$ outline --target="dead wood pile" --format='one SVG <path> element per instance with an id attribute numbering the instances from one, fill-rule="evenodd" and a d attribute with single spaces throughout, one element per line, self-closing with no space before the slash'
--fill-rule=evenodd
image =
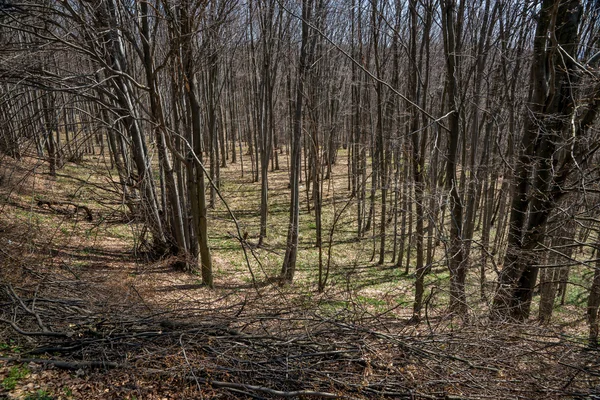
<path id="1" fill-rule="evenodd" d="M 5 284 L 0 287 L 2 338 L 20 341 L 24 350 L 21 354 L 3 358 L 7 362 L 33 362 L 56 368 L 75 370 L 79 374 L 124 370 L 156 379 L 172 379 L 195 390 L 224 398 L 534 398 L 591 398 L 600 395 L 600 352 L 587 348 L 572 337 L 558 335 L 542 327 L 528 326 L 483 326 L 472 323 L 452 328 L 450 321 L 440 319 L 417 328 L 402 321 L 364 316 L 359 319 L 347 311 L 326 315 L 313 310 L 276 309 L 245 311 L 251 305 L 243 303 L 212 309 L 207 304 L 188 310 L 142 312 L 135 305 L 115 311 L 71 296 L 49 296 Z"/>

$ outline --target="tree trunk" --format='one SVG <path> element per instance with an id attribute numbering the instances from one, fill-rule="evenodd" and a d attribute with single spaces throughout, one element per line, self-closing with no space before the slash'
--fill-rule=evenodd
<path id="1" fill-rule="evenodd" d="M 203 162 L 203 151 L 201 111 L 196 92 L 197 82 L 194 70 L 192 46 L 191 21 L 192 16 L 188 12 L 187 7 L 182 7 L 182 38 L 183 72 L 186 82 L 185 88 L 190 115 L 191 130 L 191 142 L 194 154 L 188 154 L 188 176 L 190 180 L 190 194 L 192 217 L 197 248 L 200 258 L 202 280 L 205 285 L 212 288 L 213 284 L 212 261 L 211 253 L 208 244 L 208 229 L 204 171 L 195 160 L 196 156 L 200 162 Z"/>
<path id="2" fill-rule="evenodd" d="M 521 153 L 516 169 L 516 189 L 513 195 L 509 229 L 508 248 L 492 310 L 493 316 L 500 318 L 510 317 L 521 320 L 529 317 L 532 296 L 538 273 L 536 258 L 531 252 L 543 241 L 545 228 L 549 216 L 557 201 L 564 193 L 561 188 L 568 175 L 568 166 L 563 164 L 563 175 L 556 173 L 554 155 L 559 139 L 559 133 L 564 130 L 573 109 L 573 84 L 578 79 L 574 72 L 577 43 L 577 31 L 581 10 L 578 0 L 559 2 L 545 0 L 540 11 L 534 43 L 531 80 L 532 90 L 526 115 L 526 121 Z M 570 56 L 558 54 L 558 46 Z M 549 34 L 553 39 L 553 43 L 548 43 Z"/>
<path id="3" fill-rule="evenodd" d="M 449 192 L 450 224 L 450 241 L 448 266 L 450 273 L 450 311 L 464 316 L 467 312 L 465 288 L 466 272 L 466 265 L 464 261 L 463 230 L 463 207 L 458 189 L 456 170 L 460 132 L 459 118 L 460 114 L 457 75 L 457 54 L 460 50 L 457 45 L 457 35 L 460 35 L 460 31 L 456 32 L 458 25 L 455 20 L 455 13 L 456 2 L 452 0 L 443 0 L 442 5 L 442 25 L 446 60 L 448 97 L 451 111 L 449 118 L 449 137 L 448 154 L 446 164 L 446 174 L 447 188 Z"/>
<path id="4" fill-rule="evenodd" d="M 301 171 L 302 116 L 303 97 L 304 83 L 308 67 L 307 62 L 308 57 L 309 23 L 311 16 L 313 4 L 312 0 L 303 0 L 302 5 L 302 37 L 298 70 L 297 75 L 296 96 L 292 144 L 291 171 L 291 191 L 289 225 L 286 243 L 286 251 L 280 276 L 282 283 L 292 283 L 295 274 L 298 245 L 299 211 L 299 183 Z"/>

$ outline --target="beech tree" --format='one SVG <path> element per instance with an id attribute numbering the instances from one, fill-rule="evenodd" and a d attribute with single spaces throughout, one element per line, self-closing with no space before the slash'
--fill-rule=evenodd
<path id="1" fill-rule="evenodd" d="M 303 104 L 304 86 L 310 58 L 314 52 L 315 35 L 309 35 L 309 23 L 311 20 L 314 7 L 313 0 L 302 0 L 302 31 L 299 61 L 298 59 L 297 76 L 293 121 L 292 144 L 290 167 L 290 187 L 291 185 L 289 224 L 286 243 L 286 250 L 280 277 L 283 283 L 292 283 L 295 274 L 298 251 L 298 239 L 300 199 L 300 185 L 299 185 L 301 170 L 301 147 L 303 116 Z"/>
<path id="2" fill-rule="evenodd" d="M 591 60 L 578 61 L 580 54 L 578 33 L 583 7 L 579 0 L 559 1 L 544 0 L 541 4 L 535 35 L 531 68 L 531 89 L 518 161 L 515 167 L 516 186 L 512 200 L 507 250 L 492 311 L 496 317 L 511 317 L 521 320 L 529 317 L 533 292 L 537 279 L 539 262 L 534 251 L 543 241 L 549 219 L 556 208 L 559 201 L 570 193 L 566 186 L 572 185 L 572 179 L 578 179 L 578 168 L 596 153 L 598 146 L 588 146 L 591 123 L 595 120 L 600 104 L 598 97 L 600 88 L 596 83 L 591 92 L 581 93 L 578 85 Z"/>

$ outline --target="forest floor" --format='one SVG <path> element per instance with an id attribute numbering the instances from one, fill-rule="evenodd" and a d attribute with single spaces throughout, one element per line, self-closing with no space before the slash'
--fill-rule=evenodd
<path id="1" fill-rule="evenodd" d="M 103 158 L 93 156 L 78 164 L 68 163 L 52 179 L 44 162 L 0 159 L 0 398 L 23 399 L 340 398 L 506 399 L 600 398 L 600 351 L 586 347 L 584 321 L 569 302 L 557 312 L 556 322 L 543 326 L 533 322 L 521 324 L 493 324 L 486 318 L 486 301 L 478 301 L 478 287 L 471 286 L 471 317 L 465 321 L 446 315 L 447 275 L 443 265 L 436 265 L 427 280 L 426 307 L 421 324 L 411 323 L 413 280 L 390 262 L 380 266 L 373 261 L 375 241 L 371 237 L 356 241 L 354 210 L 343 207 L 348 198 L 343 164 L 337 165 L 332 179 L 324 183 L 324 228 L 327 236 L 339 214 L 333 230 L 329 280 L 322 294 L 317 291 L 319 250 L 314 246 L 314 224 L 304 195 L 298 269 L 295 284 L 283 287 L 274 283 L 283 259 L 288 212 L 287 169 L 271 172 L 269 230 L 265 246 L 257 249 L 259 187 L 247 169 L 242 179 L 239 163 L 222 170 L 222 193 L 248 236 L 249 261 L 245 260 L 234 226 L 220 201 L 210 213 L 210 243 L 214 258 L 215 290 L 204 287 L 196 274 L 174 270 L 175 259 L 145 260 L 144 244 L 136 242 L 141 226 L 131 219 L 112 186 Z M 322 255 L 326 268 L 329 251 L 327 239 Z"/>

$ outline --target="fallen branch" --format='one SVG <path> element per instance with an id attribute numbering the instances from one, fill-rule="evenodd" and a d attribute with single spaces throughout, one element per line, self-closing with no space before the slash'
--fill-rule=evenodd
<path id="1" fill-rule="evenodd" d="M 56 332 L 51 332 L 47 331 L 41 332 L 36 331 L 30 332 L 22 330 L 17 324 L 11 321 L 1 318 L 0 317 L 0 321 L 9 325 L 18 333 L 25 336 L 38 336 L 51 337 L 70 338 L 72 335 L 68 333 Z"/>
<path id="2" fill-rule="evenodd" d="M 115 369 L 124 367 L 124 365 L 113 362 L 101 361 L 78 361 L 70 362 L 59 360 L 46 359 L 28 358 L 18 358 L 0 357 L 0 360 L 8 362 L 27 363 L 32 363 L 51 365 L 55 366 L 56 368 L 70 370 L 77 370 L 85 368 L 96 368 Z"/>
<path id="3" fill-rule="evenodd" d="M 307 390 L 287 391 L 282 391 L 262 386 L 253 385 L 230 382 L 218 381 L 201 378 L 194 375 L 189 375 L 182 378 L 215 388 L 221 388 L 239 390 L 246 390 L 263 393 L 284 398 L 292 398 L 304 396 L 333 399 L 355 399 L 355 398 L 343 395 L 333 393 Z M 166 371 L 157 369 L 148 368 L 144 371 L 150 374 L 165 376 L 174 377 L 180 376 L 180 375 Z"/>
<path id="4" fill-rule="evenodd" d="M 67 211 L 54 208 L 54 206 L 71 206 L 75 208 L 74 215 L 80 210 L 84 210 L 87 215 L 86 219 L 89 221 L 93 221 L 93 215 L 89 207 L 70 202 L 57 201 L 39 200 L 37 204 L 40 208 L 47 204 L 48 208 L 55 212 L 66 215 L 72 215 Z"/>
<path id="5" fill-rule="evenodd" d="M 41 318 L 40 315 L 33 310 L 33 306 L 30 308 L 26 306 L 22 299 L 18 296 L 12 287 L 13 286 L 9 284 L 6 286 L 10 296 L 17 300 L 23 309 L 27 312 L 35 317 L 39 327 L 41 328 L 43 332 L 50 332 L 50 330 L 46 327 Z M 34 298 L 32 304 L 34 304 L 35 300 Z"/>

